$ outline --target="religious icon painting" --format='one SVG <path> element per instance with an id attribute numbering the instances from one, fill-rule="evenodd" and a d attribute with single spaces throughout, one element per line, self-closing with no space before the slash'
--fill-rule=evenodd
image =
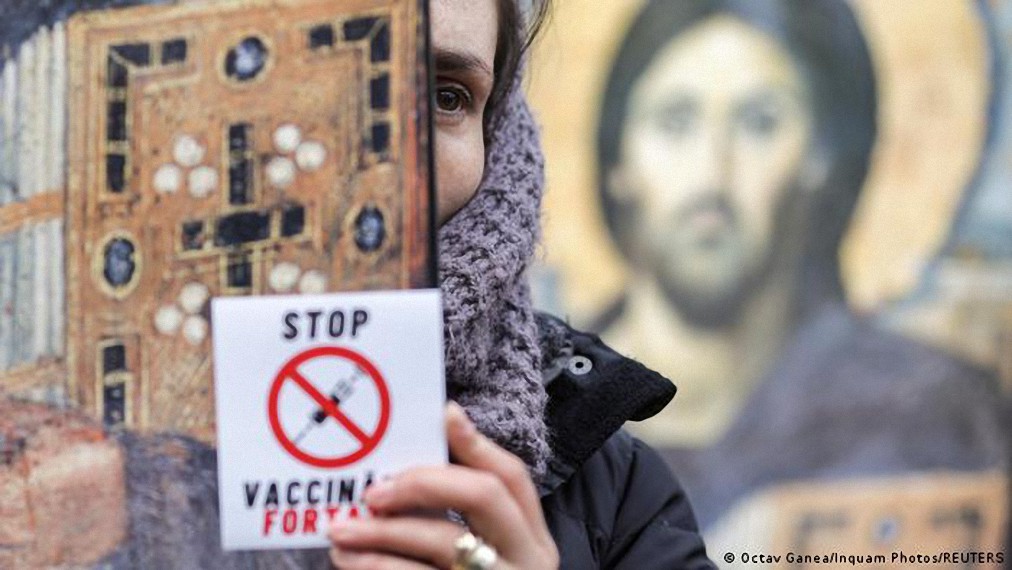
<path id="1" fill-rule="evenodd" d="M 132 7 L 89 10 L 67 1 L 65 10 L 28 9 L 3 30 L 8 47 L 0 87 L 3 140 L 0 231 L 0 383 L 7 394 L 78 407 L 107 427 L 180 433 L 210 442 L 214 436 L 209 307 L 211 297 L 427 287 L 434 285 L 431 164 L 429 151 L 427 26 L 424 1 L 412 0 L 233 0 L 221 2 L 128 2 Z"/>

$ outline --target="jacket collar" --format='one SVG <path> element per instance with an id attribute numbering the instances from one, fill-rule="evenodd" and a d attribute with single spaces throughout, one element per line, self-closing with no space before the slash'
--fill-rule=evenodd
<path id="1" fill-rule="evenodd" d="M 549 399 L 546 418 L 552 440 L 553 453 L 547 473 L 538 486 L 542 496 L 548 495 L 564 483 L 627 421 L 642 421 L 660 412 L 675 396 L 676 388 L 669 380 L 639 363 L 619 354 L 607 346 L 595 335 L 576 331 L 563 324 L 569 333 L 569 344 L 544 366 L 543 375 Z"/>

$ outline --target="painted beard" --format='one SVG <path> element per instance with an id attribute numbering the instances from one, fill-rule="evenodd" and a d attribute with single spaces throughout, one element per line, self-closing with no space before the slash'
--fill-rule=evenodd
<path id="1" fill-rule="evenodd" d="M 700 328 L 715 329 L 732 325 L 740 320 L 744 307 L 769 276 L 782 249 L 785 209 L 793 192 L 787 192 L 778 207 L 774 220 L 774 234 L 766 244 L 748 240 L 740 213 L 722 193 L 710 194 L 684 207 L 670 216 L 666 224 L 643 228 L 639 237 L 641 266 L 652 273 L 666 299 L 691 324 Z"/>

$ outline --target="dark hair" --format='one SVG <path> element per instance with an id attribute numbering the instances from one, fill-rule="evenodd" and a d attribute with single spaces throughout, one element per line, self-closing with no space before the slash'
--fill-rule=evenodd
<path id="1" fill-rule="evenodd" d="M 866 177 L 877 128 L 875 78 L 871 59 L 858 23 L 847 2 L 830 0 L 653 0 L 638 16 L 627 33 L 612 66 L 605 93 L 597 138 L 599 191 L 605 219 L 617 245 L 625 251 L 622 234 L 629 207 L 615 201 L 607 190 L 608 174 L 620 160 L 619 152 L 631 88 L 652 62 L 657 52 L 674 38 L 713 16 L 725 14 L 735 17 L 778 40 L 794 59 L 811 91 L 814 116 L 814 147 L 821 151 L 829 162 L 825 184 L 816 191 L 809 214 L 812 223 L 807 239 L 803 281 L 825 293 L 842 294 L 839 276 L 838 250 Z"/>
<path id="2" fill-rule="evenodd" d="M 497 0 L 499 22 L 496 52 L 494 62 L 494 85 L 485 109 L 484 120 L 484 128 L 487 139 L 500 115 L 505 98 L 513 88 L 517 79 L 517 74 L 525 53 L 537 37 L 549 14 L 550 0 L 530 0 L 529 5 L 529 13 L 525 16 L 519 4 L 520 0 Z"/>

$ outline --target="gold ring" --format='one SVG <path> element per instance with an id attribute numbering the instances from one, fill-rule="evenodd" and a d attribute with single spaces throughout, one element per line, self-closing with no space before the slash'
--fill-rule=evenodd
<path id="1" fill-rule="evenodd" d="M 492 570 L 498 560 L 498 554 L 494 548 L 486 544 L 479 538 L 470 532 L 464 532 L 454 543 L 455 557 L 451 570 Z"/>

